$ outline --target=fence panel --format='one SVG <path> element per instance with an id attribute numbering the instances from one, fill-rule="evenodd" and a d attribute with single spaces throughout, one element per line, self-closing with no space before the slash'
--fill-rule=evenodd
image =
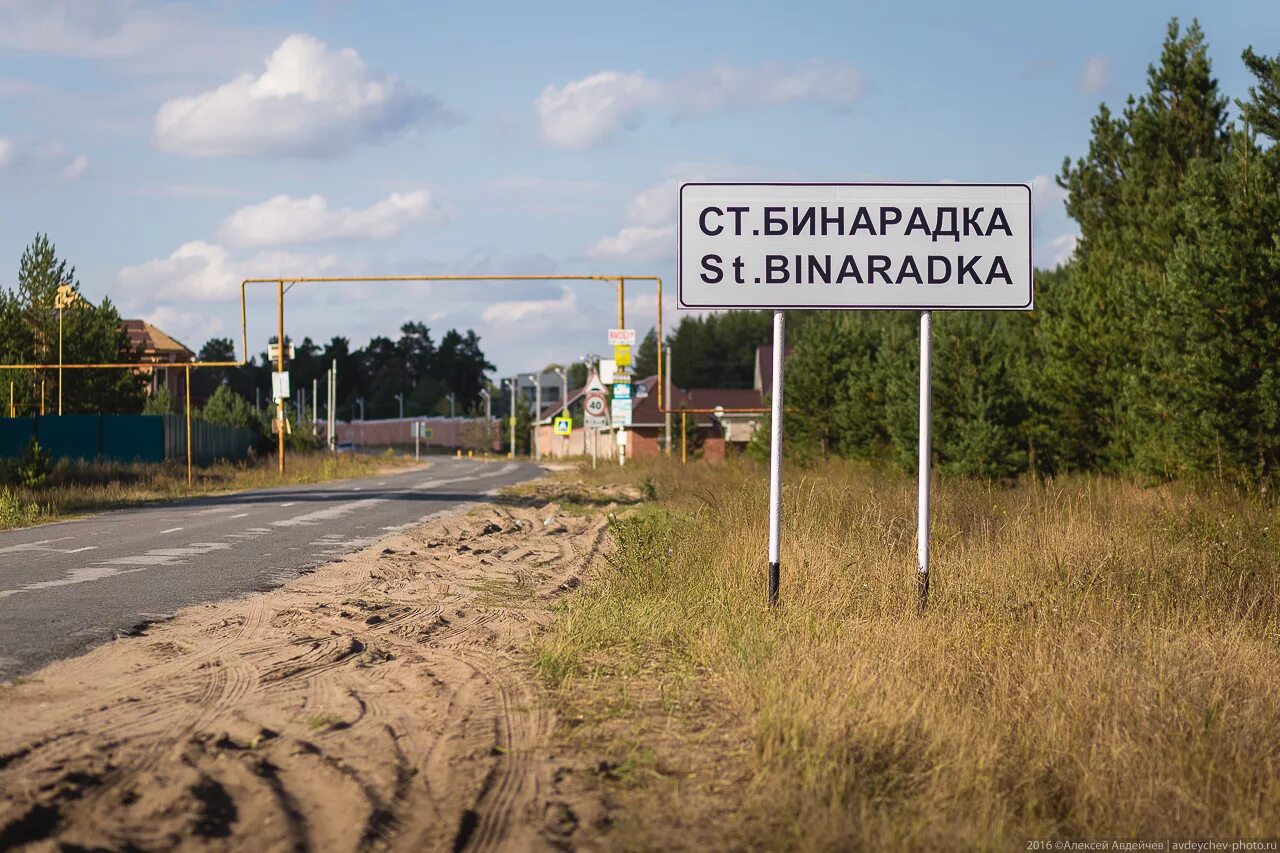
<path id="1" fill-rule="evenodd" d="M 129 463 L 134 462 L 155 463 L 164 462 L 164 425 L 161 418 L 151 415 L 107 415 L 102 417 L 102 433 L 101 456 L 105 460 Z"/>
<path id="2" fill-rule="evenodd" d="M 167 461 L 185 462 L 187 453 L 185 417 L 178 415 L 65 415 L 24 418 L 0 418 L 0 457 L 15 457 L 21 454 L 33 436 L 55 460 L 65 458 L 74 460 L 155 463 Z M 250 430 L 214 424 L 197 419 L 192 421 L 192 458 L 195 465 L 208 465 L 220 459 L 238 461 L 247 458 L 257 441 L 257 434 Z"/>
<path id="3" fill-rule="evenodd" d="M 29 441 L 35 434 L 35 419 L 31 417 L 7 418 L 0 419 L 0 457 L 19 457 L 25 449 Z"/>
<path id="4" fill-rule="evenodd" d="M 93 461 L 99 457 L 101 450 L 101 415 L 53 415 L 36 418 L 37 440 L 52 458 Z"/>

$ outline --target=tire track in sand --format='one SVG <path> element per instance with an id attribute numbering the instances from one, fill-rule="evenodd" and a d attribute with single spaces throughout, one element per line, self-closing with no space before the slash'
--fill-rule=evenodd
<path id="1" fill-rule="evenodd" d="M 588 569 L 606 541 L 604 516 L 561 516 L 556 505 L 475 509 L 409 529 L 269 592 L 240 600 L 190 608 L 141 635 L 106 644 L 74 662 L 47 667 L 25 684 L 0 693 L 0 717 L 12 722 L 0 735 L 0 839 L 8 845 L 161 849 L 193 845 L 216 849 L 307 850 L 438 850 L 565 849 L 573 839 L 544 825 L 554 770 L 546 753 L 555 718 L 521 663 L 529 636 L 550 619 L 548 605 Z"/>

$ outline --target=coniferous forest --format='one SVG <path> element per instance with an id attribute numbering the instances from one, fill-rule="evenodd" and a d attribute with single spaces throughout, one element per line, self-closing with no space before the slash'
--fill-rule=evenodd
<path id="1" fill-rule="evenodd" d="M 943 473 L 1004 477 L 1027 471 L 1044 473 L 1086 470 L 1164 477 L 1221 476 L 1259 486 L 1275 479 L 1280 461 L 1280 57 L 1267 58 L 1247 49 L 1242 58 L 1255 83 L 1234 100 L 1219 89 L 1203 34 L 1196 22 L 1185 28 L 1171 21 L 1160 57 L 1149 66 L 1146 90 L 1130 97 L 1121 112 L 1098 108 L 1087 152 L 1065 161 L 1057 179 L 1080 233 L 1074 256 L 1058 269 L 1037 271 L 1035 312 L 936 312 L 934 316 L 934 450 Z M 794 351 L 787 365 L 787 442 L 798 455 L 892 458 L 908 469 L 914 466 L 917 428 L 918 330 L 914 312 L 796 312 L 789 323 Z"/>

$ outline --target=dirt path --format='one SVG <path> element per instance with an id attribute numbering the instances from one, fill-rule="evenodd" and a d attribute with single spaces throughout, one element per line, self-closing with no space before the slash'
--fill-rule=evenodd
<path id="1" fill-rule="evenodd" d="M 429 523 L 262 595 L 184 610 L 173 620 L 42 670 L 18 686 L 0 689 L 0 850 L 27 844 L 33 849 L 463 850 L 562 849 L 589 844 L 586 827 L 599 816 L 599 806 L 584 795 L 558 792 L 552 713 L 520 660 L 530 635 L 550 618 L 549 603 L 572 587 L 606 542 L 603 516 L 562 516 L 552 504 L 538 508 L 493 506 Z"/>

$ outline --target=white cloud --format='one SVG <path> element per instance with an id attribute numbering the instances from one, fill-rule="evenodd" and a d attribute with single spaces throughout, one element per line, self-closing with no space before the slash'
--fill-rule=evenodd
<path id="1" fill-rule="evenodd" d="M 1055 178 L 1044 174 L 1040 174 L 1031 179 L 1032 193 L 1032 202 L 1037 214 L 1055 209 L 1066 199 L 1067 194 L 1065 190 L 1058 185 Z"/>
<path id="2" fill-rule="evenodd" d="M 223 156 L 334 156 L 367 143 L 376 142 L 413 127 L 452 120 L 438 102 L 393 77 L 374 74 L 352 48 L 334 50 L 311 36 L 298 34 L 288 36 L 269 57 L 262 75 L 245 74 L 207 93 L 173 99 L 162 105 L 154 120 L 154 138 L 160 149 L 190 156 L 218 157 Z"/>
<path id="3" fill-rule="evenodd" d="M 617 235 L 604 237 L 596 241 L 586 252 L 588 257 L 599 259 L 660 260 L 673 256 L 675 243 L 675 225 L 655 226 L 627 226 L 622 228 Z"/>
<path id="4" fill-rule="evenodd" d="M 1055 268 L 1070 259 L 1074 253 L 1078 242 L 1078 234 L 1069 233 L 1058 236 L 1050 241 L 1039 257 L 1047 261 L 1046 268 Z"/>
<path id="5" fill-rule="evenodd" d="M 331 270 L 338 263 L 334 256 L 312 256 L 281 252 L 264 252 L 245 258 L 238 258 L 224 246 L 200 240 L 184 243 L 168 256 L 125 268 L 117 275 L 127 304 L 153 304 L 157 300 L 171 300 L 175 298 L 203 302 L 231 300 L 238 297 L 240 283 L 245 279 L 279 274 L 298 275 L 317 274 Z"/>
<path id="6" fill-rule="evenodd" d="M 522 325 L 543 322 L 549 319 L 573 317 L 576 313 L 577 303 L 575 291 L 568 286 L 560 286 L 560 296 L 554 299 L 530 300 L 516 300 L 493 303 L 482 311 L 481 316 L 484 322 L 499 325 Z"/>
<path id="7" fill-rule="evenodd" d="M 679 181 L 673 179 L 664 181 L 641 192 L 629 203 L 627 213 L 629 223 L 635 225 L 654 226 L 673 222 L 676 216 L 677 196 Z"/>
<path id="8" fill-rule="evenodd" d="M 553 144 L 570 148 L 584 148 L 601 142 L 619 128 L 635 124 L 643 108 L 663 97 L 663 87 L 638 72 L 626 74 L 615 71 L 604 71 L 580 80 L 570 82 L 562 87 L 547 86 L 538 98 L 535 105 L 540 117 L 543 137 Z"/>
<path id="9" fill-rule="evenodd" d="M 748 68 L 721 63 L 677 81 L 670 88 L 670 99 L 687 109 L 700 112 L 739 106 L 769 106 L 800 102 L 816 103 L 835 108 L 848 108 L 862 93 L 861 73 L 855 68 L 844 64 L 814 62 L 798 68 L 790 69 L 778 63 L 769 63 L 753 68 Z"/>
<path id="10" fill-rule="evenodd" d="M 1078 82 L 1078 87 L 1081 92 L 1087 94 L 1096 94 L 1100 92 L 1106 87 L 1109 78 L 1110 62 L 1108 57 L 1099 55 L 1089 58 L 1085 64 Z"/>
<path id="11" fill-rule="evenodd" d="M 0 136 L 0 187 L 7 189 L 73 181 L 82 176 L 88 167 L 88 159 L 83 155 L 71 155 L 62 144 L 52 141 L 24 141 Z"/>
<path id="12" fill-rule="evenodd" d="M 259 204 L 241 208 L 225 220 L 218 231 L 219 242 L 235 248 L 257 247 L 326 242 L 336 240 L 386 240 L 398 235 L 411 222 L 435 213 L 428 190 L 418 190 L 394 194 L 364 209 L 330 208 L 325 198 L 317 194 L 301 198 L 278 195 Z"/>
<path id="13" fill-rule="evenodd" d="M 547 85 L 535 102 L 543 136 L 550 144 L 568 148 L 586 148 L 601 143 L 621 129 L 636 126 L 649 108 L 663 106 L 675 114 L 690 114 L 746 106 L 773 106 L 791 103 L 815 103 L 838 109 L 848 108 L 862 92 L 860 73 L 849 64 L 811 63 L 795 69 L 772 63 L 752 68 L 722 64 L 667 81 L 656 81 L 639 72 L 623 73 L 610 69 L 561 86 Z"/>
<path id="14" fill-rule="evenodd" d="M 625 224 L 616 235 L 601 237 L 587 249 L 585 254 L 588 258 L 645 261 L 667 260 L 674 255 L 678 188 L 681 180 L 667 179 L 638 193 L 628 204 Z M 702 176 L 692 176 L 684 179 L 694 181 L 703 180 Z"/>

